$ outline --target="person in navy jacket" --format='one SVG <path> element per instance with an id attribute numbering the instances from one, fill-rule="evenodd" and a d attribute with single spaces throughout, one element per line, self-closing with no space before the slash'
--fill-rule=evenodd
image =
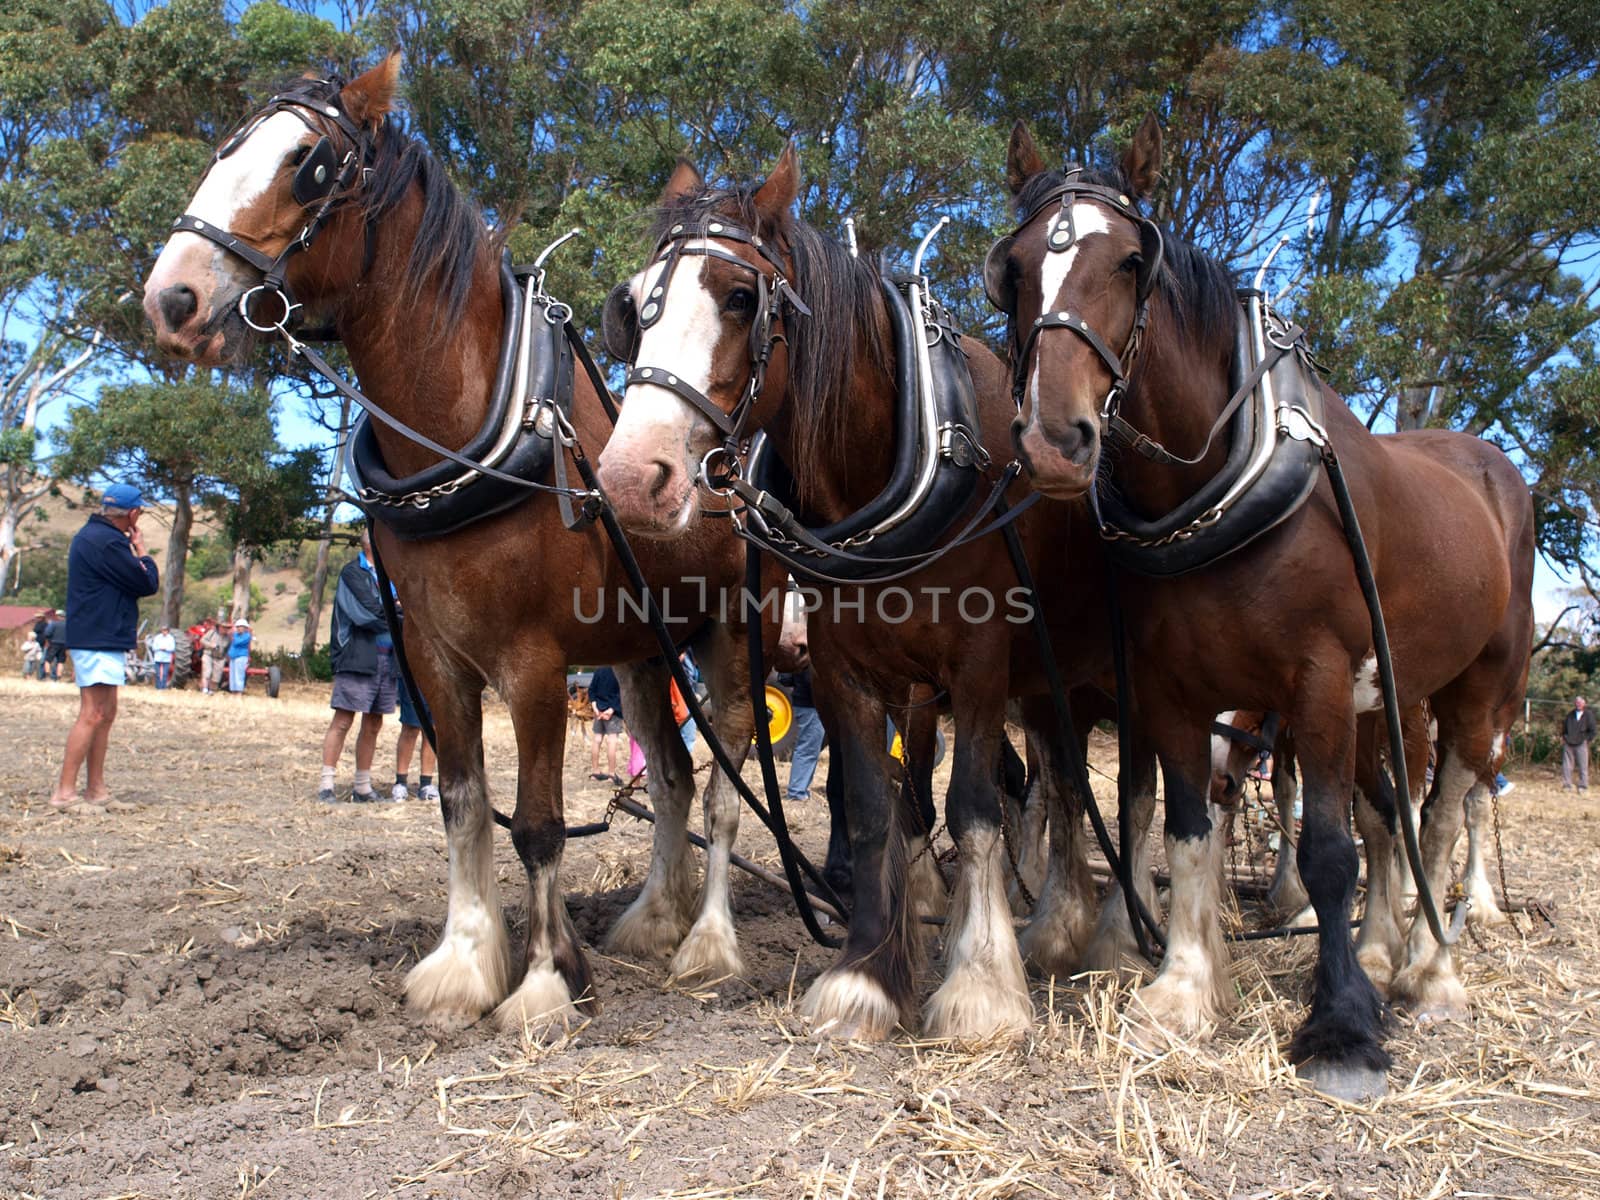
<path id="1" fill-rule="evenodd" d="M 80 710 L 68 736 L 63 767 L 50 803 L 58 809 L 78 812 L 129 811 L 136 806 L 111 798 L 103 772 L 111 728 L 117 713 L 118 689 L 126 680 L 126 652 L 136 645 L 139 598 L 155 594 L 160 584 L 158 568 L 146 551 L 138 523 L 144 507 L 139 488 L 120 482 L 105 489 L 100 508 L 74 537 L 69 552 L 66 616 L 64 634 L 80 696 Z M 77 776 L 87 761 L 86 791 L 77 793 Z"/>

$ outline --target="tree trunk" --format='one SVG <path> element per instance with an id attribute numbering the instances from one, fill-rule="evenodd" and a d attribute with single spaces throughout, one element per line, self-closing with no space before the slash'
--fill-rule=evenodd
<path id="1" fill-rule="evenodd" d="M 334 513 L 338 503 L 338 484 L 350 420 L 350 400 L 342 396 L 338 432 L 330 471 L 328 492 L 317 556 L 303 631 L 301 649 L 302 658 L 308 658 L 315 650 L 326 589 Z"/>
<path id="2" fill-rule="evenodd" d="M 190 490 L 193 482 L 178 482 L 173 489 L 175 501 L 174 518 L 168 540 L 163 573 L 162 623 L 175 630 L 183 629 L 182 612 L 186 575 L 186 564 L 193 523 L 193 511 Z"/>
<path id="3" fill-rule="evenodd" d="M 230 619 L 235 621 L 249 617 L 250 583 L 254 560 L 254 554 L 251 547 L 242 544 L 235 547 L 234 555 L 232 587 L 233 591 Z"/>

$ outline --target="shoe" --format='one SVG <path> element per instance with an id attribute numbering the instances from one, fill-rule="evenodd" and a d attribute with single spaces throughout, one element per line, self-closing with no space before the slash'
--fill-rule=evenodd
<path id="1" fill-rule="evenodd" d="M 596 781 L 607 781 L 615 777 L 610 776 L 603 772 L 592 772 L 590 776 L 591 780 Z"/>
<path id="2" fill-rule="evenodd" d="M 614 774 L 609 776 L 609 780 L 616 785 L 625 785 L 628 781 L 620 775 Z"/>
<path id="3" fill-rule="evenodd" d="M 437 805 L 441 800 L 440 792 L 437 786 L 430 783 L 421 789 L 420 794 L 420 799 Z"/>
<path id="4" fill-rule="evenodd" d="M 407 786 L 403 783 L 396 782 L 392 787 L 390 797 L 391 802 L 402 803 L 409 799 L 409 794 Z"/>
<path id="5" fill-rule="evenodd" d="M 333 788 L 322 788 L 317 795 L 317 800 L 322 803 L 331 804 L 337 803 L 337 798 Z"/>
<path id="6" fill-rule="evenodd" d="M 349 803 L 362 804 L 373 803 L 378 801 L 378 795 L 374 792 L 370 790 L 364 793 L 353 791 L 349 799 Z"/>
<path id="7" fill-rule="evenodd" d="M 785 804 L 795 804 L 804 803 L 809 800 L 809 794 L 798 795 L 790 794 L 786 792 L 783 797 Z"/>
<path id="8" fill-rule="evenodd" d="M 1504 786 L 1500 788 L 1496 795 L 1502 797 L 1510 795 L 1514 791 L 1516 786 L 1514 781 L 1507 781 Z"/>

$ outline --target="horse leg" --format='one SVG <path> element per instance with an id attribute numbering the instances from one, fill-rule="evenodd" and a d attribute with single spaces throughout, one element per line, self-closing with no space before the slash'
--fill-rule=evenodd
<path id="1" fill-rule="evenodd" d="M 1021 949 L 1028 962 L 1042 975 L 1064 978 L 1078 971 L 1092 931 L 1097 890 L 1087 864 L 1084 836 L 1083 802 L 1068 779 L 1066 752 L 1053 705 L 1048 697 L 1030 697 L 1022 703 L 1026 728 L 1037 732 L 1038 761 L 1032 802 L 1045 814 L 1049 849 L 1045 878 L 1032 919 L 1021 935 Z M 1088 726 L 1075 722 L 1081 731 Z"/>
<path id="2" fill-rule="evenodd" d="M 1463 883 L 1464 892 L 1469 902 L 1468 923 L 1478 927 L 1487 928 L 1507 923 L 1509 919 L 1500 906 L 1486 872 L 1485 822 L 1493 820 L 1492 807 L 1495 801 L 1490 788 L 1474 788 L 1467 795 L 1465 817 L 1468 836 L 1468 854 Z M 1501 762 L 1504 733 L 1498 730 L 1495 735 L 1493 762 Z"/>
<path id="3" fill-rule="evenodd" d="M 560 869 L 566 839 L 561 775 L 564 745 L 565 705 L 557 676 L 565 667 L 557 658 L 552 669 L 540 669 L 523 657 L 524 669 L 497 682 L 510 707 L 518 748 L 518 786 L 516 807 L 511 822 L 511 839 L 528 877 L 527 924 L 521 984 L 495 1009 L 494 1020 L 500 1029 L 537 1037 L 577 1022 L 597 1011 L 589 966 L 566 908 L 560 884 Z"/>
<path id="4" fill-rule="evenodd" d="M 1348 829 L 1350 800 L 1355 780 L 1355 727 L 1351 678 L 1347 671 L 1340 677 L 1303 680 L 1293 721 L 1305 787 L 1304 821 L 1297 853 L 1299 869 L 1318 920 L 1318 953 L 1311 1010 L 1292 1040 L 1289 1052 L 1301 1075 L 1326 1094 L 1349 1101 L 1383 1094 L 1386 1089 L 1386 1072 L 1391 1060 L 1383 1045 L 1385 1005 L 1357 961 L 1349 927 L 1360 862 Z"/>
<path id="5" fill-rule="evenodd" d="M 839 957 L 814 981 L 800 1005 L 816 1036 L 880 1041 L 910 1017 L 920 940 L 911 927 L 916 918 L 906 900 L 907 845 L 895 780 L 898 766 L 884 748 L 885 708 L 855 688 L 830 682 L 828 690 L 838 716 L 829 783 L 837 776 L 847 817 L 853 868 L 853 901 L 850 924 Z"/>
<path id="6" fill-rule="evenodd" d="M 977 680 L 959 680 L 952 684 L 956 723 L 956 740 L 952 776 L 946 804 L 946 819 L 960 852 L 958 877 L 945 936 L 945 979 L 924 1007 L 924 1032 L 935 1038 L 982 1039 L 994 1036 L 1023 1037 L 1033 1022 L 1033 1007 L 1006 897 L 1007 859 L 1003 842 L 1000 797 L 997 781 L 1000 742 L 1004 735 L 1004 695 L 981 687 Z M 978 652 L 978 661 L 994 661 Z"/>
<path id="7" fill-rule="evenodd" d="M 509 943 L 500 907 L 494 861 L 493 833 L 483 765 L 481 681 L 440 669 L 422 635 L 420 617 L 415 617 L 404 627 L 407 654 L 423 694 L 428 697 L 437 735 L 441 808 L 448 849 L 448 906 L 444 929 L 438 946 L 410 970 L 405 981 L 407 1007 L 424 1018 L 475 1020 L 501 1001 L 508 991 Z"/>
<path id="8" fill-rule="evenodd" d="M 1267 894 L 1268 908 L 1279 920 L 1296 924 L 1309 924 L 1315 917 L 1309 910 L 1309 900 L 1297 866 L 1298 820 L 1296 809 L 1303 801 L 1291 735 L 1285 732 L 1280 735 L 1273 754 L 1273 769 L 1270 782 L 1279 826 L 1279 841 L 1273 878 Z"/>
<path id="9" fill-rule="evenodd" d="M 687 836 L 689 814 L 694 792 L 692 760 L 671 718 L 668 669 L 658 662 L 633 664 L 615 667 L 630 732 L 641 745 L 648 767 L 646 784 L 656 819 L 653 829 L 652 854 L 647 877 L 637 898 L 619 918 L 607 937 L 606 948 L 611 954 L 664 960 L 676 950 L 690 926 L 693 912 L 694 868 Z"/>
<path id="10" fill-rule="evenodd" d="M 943 916 L 948 904 L 948 893 L 931 845 L 937 815 L 932 796 L 933 759 L 936 753 L 937 711 L 932 705 L 924 704 L 919 707 L 900 711 L 904 762 L 901 791 L 902 827 L 908 830 L 908 888 L 914 915 Z"/>
<path id="11" fill-rule="evenodd" d="M 1037 767 L 1031 770 L 1006 737 L 1002 743 L 1001 793 L 1006 815 L 1005 829 L 1009 835 L 1014 868 L 1008 884 L 1008 901 L 1014 916 L 1029 916 L 1032 908 L 1030 897 L 1036 900 L 1042 892 L 1048 864 L 1048 845 L 1046 839 L 1047 813 L 1036 788 Z M 1032 747 L 1033 735 L 1029 732 L 1029 760 L 1037 763 L 1037 755 Z"/>
<path id="12" fill-rule="evenodd" d="M 1396 824 L 1395 792 L 1388 776 L 1379 768 L 1377 752 L 1380 735 L 1374 717 L 1363 717 L 1358 728 L 1355 821 L 1362 836 L 1367 872 L 1367 890 L 1364 910 L 1356 941 L 1356 959 L 1380 993 L 1385 992 L 1404 955 L 1404 939 L 1400 930 L 1394 896 L 1396 879 L 1395 864 Z"/>
<path id="13" fill-rule="evenodd" d="M 1433 786 L 1424 804 L 1421 838 L 1422 863 L 1436 903 L 1444 905 L 1450 881 L 1451 856 L 1461 828 L 1465 802 L 1470 800 L 1468 793 L 1487 789 L 1473 763 L 1487 760 L 1488 737 L 1482 738 L 1481 752 L 1456 730 L 1441 728 L 1441 747 Z M 1464 1018 L 1469 1009 L 1465 990 L 1456 975 L 1449 947 L 1438 945 L 1420 909 L 1413 921 L 1407 944 L 1405 965 L 1394 977 L 1391 994 L 1407 1001 L 1421 1022 Z M 1447 916 L 1441 907 L 1441 921 Z"/>
<path id="14" fill-rule="evenodd" d="M 705 874 L 699 910 L 689 931 L 668 966 L 673 977 L 686 980 L 711 980 L 742 976 L 745 969 L 738 948 L 731 908 L 730 860 L 739 826 L 741 798 L 720 769 L 713 768 L 703 799 L 707 848 Z M 714 625 L 695 648 L 717 706 L 713 732 L 732 760 L 735 771 L 741 768 L 749 750 L 754 729 L 754 712 L 748 692 L 749 674 L 748 656 L 744 644 L 727 625 Z M 670 702 L 664 690 L 659 700 L 664 707 Z"/>
<path id="15" fill-rule="evenodd" d="M 1118 852 L 1131 855 L 1131 871 L 1137 893 L 1154 919 L 1160 921 L 1160 907 L 1155 886 L 1149 834 L 1156 802 L 1156 759 L 1153 751 L 1140 738 L 1136 743 L 1128 799 L 1132 807 L 1132 836 L 1129 847 L 1120 847 Z M 1139 953 L 1120 882 L 1114 881 L 1102 905 L 1094 933 L 1084 958 L 1084 970 L 1116 972 L 1120 978 L 1135 980 L 1143 977 L 1145 961 Z"/>
<path id="16" fill-rule="evenodd" d="M 1165 783 L 1165 849 L 1172 880 L 1166 950 L 1158 975 L 1133 994 L 1130 1011 L 1136 1037 L 1156 1044 L 1201 1033 L 1231 1007 L 1230 956 L 1221 929 L 1223 844 L 1225 833 L 1221 810 L 1210 801 L 1209 731 L 1176 715 L 1151 714 L 1152 725 L 1172 729 L 1176 735 L 1161 760 Z M 1154 694 L 1149 687 L 1138 689 L 1141 695 Z"/>

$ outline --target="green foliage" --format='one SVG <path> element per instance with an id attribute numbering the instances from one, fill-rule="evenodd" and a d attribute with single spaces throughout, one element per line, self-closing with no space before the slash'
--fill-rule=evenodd
<path id="1" fill-rule="evenodd" d="M 21 556 L 20 579 L 14 593 L 10 589 L 14 579 L 8 578 L 4 581 L 6 588 L 5 603 L 46 605 L 63 609 L 66 603 L 67 569 L 69 540 L 65 538 L 50 538 L 33 543 Z"/>
<path id="2" fill-rule="evenodd" d="M 233 561 L 233 548 L 225 538 L 214 535 L 202 535 L 191 540 L 185 566 L 188 579 L 195 582 L 231 573 Z"/>

